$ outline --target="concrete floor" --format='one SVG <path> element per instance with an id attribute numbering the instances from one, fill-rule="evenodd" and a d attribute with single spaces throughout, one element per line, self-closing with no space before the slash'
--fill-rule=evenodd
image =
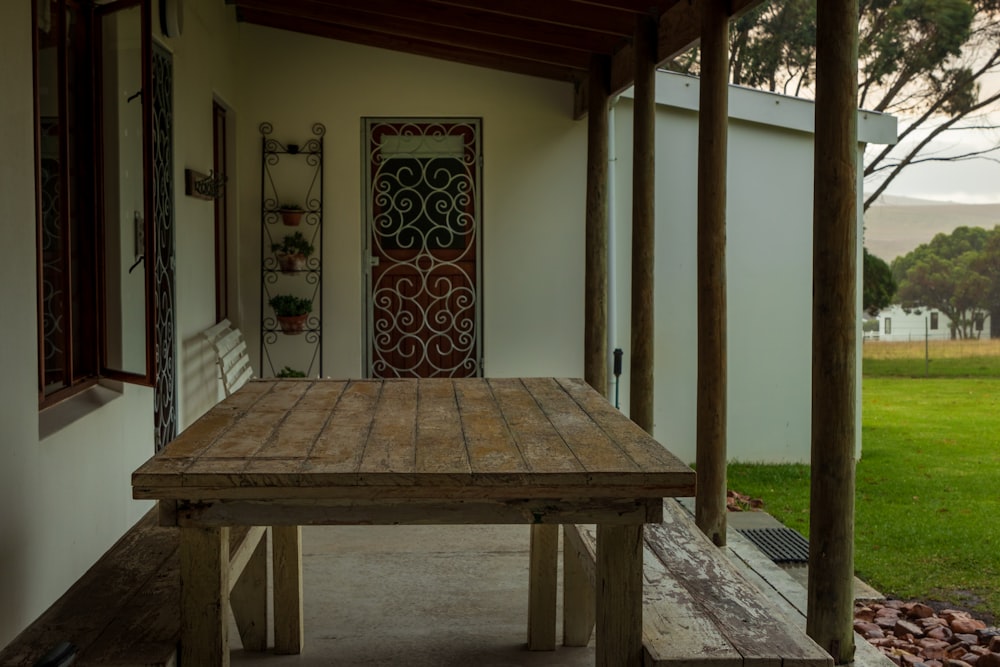
<path id="1" fill-rule="evenodd" d="M 352 666 L 535 666 L 572 667 L 594 665 L 593 640 L 588 648 L 558 648 L 553 652 L 530 652 L 526 649 L 528 552 L 529 530 L 527 526 L 333 526 L 303 528 L 303 558 L 305 649 L 301 655 L 289 656 L 243 652 L 234 624 L 231 628 L 232 665 L 272 667 L 325 665 Z M 556 636 L 561 644 L 561 624 Z"/>
<path id="2" fill-rule="evenodd" d="M 303 654 L 288 656 L 243 651 L 233 622 L 230 629 L 233 667 L 337 666 L 531 667 L 593 667 L 595 660 L 594 641 L 586 648 L 561 647 L 561 572 L 559 580 L 556 651 L 531 653 L 526 647 L 529 526 L 464 526 L 341 526 L 303 527 L 303 570 L 305 641 Z M 765 512 L 729 513 L 730 535 L 741 528 L 782 526 Z M 807 567 L 800 565 L 783 570 L 802 586 L 801 596 L 804 601 Z M 881 597 L 861 582 L 856 581 L 860 597 Z"/>

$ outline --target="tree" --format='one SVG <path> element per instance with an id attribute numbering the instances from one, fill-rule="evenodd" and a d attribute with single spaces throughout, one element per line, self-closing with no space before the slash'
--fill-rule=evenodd
<path id="1" fill-rule="evenodd" d="M 974 270 L 988 279 L 989 283 L 987 291 L 987 308 L 990 313 L 990 338 L 1000 338 L 1000 226 L 994 228 L 988 237 L 982 251 L 972 264 Z"/>
<path id="2" fill-rule="evenodd" d="M 864 249 L 863 260 L 863 307 L 865 311 L 874 316 L 882 309 L 890 305 L 898 287 L 888 263 Z"/>
<path id="3" fill-rule="evenodd" d="M 958 227 L 950 235 L 939 234 L 930 242 L 919 246 L 908 254 L 898 258 L 892 263 L 892 274 L 899 284 L 898 300 L 905 309 L 925 307 L 938 309 L 951 320 L 951 333 L 953 338 L 979 338 L 979 324 L 991 310 L 995 321 L 1000 315 L 1000 300 L 996 300 L 1000 275 L 1000 248 L 1000 226 L 991 231 L 976 227 Z"/>
<path id="4" fill-rule="evenodd" d="M 1000 89 L 983 90 L 991 75 L 1000 72 L 1000 0 L 859 0 L 859 107 L 897 115 L 904 121 L 897 146 L 887 146 L 866 157 L 865 178 L 873 182 L 872 191 L 864 203 L 865 211 L 905 167 L 923 162 L 980 159 L 1000 160 L 1000 146 L 958 155 L 932 154 L 932 141 L 946 133 L 991 124 L 985 116 L 1000 100 Z M 794 95 L 813 96 L 815 75 L 815 0 L 770 0 L 736 20 L 731 27 L 730 72 L 732 83 Z M 670 64 L 669 68 L 697 74 L 697 52 L 686 53 Z"/>

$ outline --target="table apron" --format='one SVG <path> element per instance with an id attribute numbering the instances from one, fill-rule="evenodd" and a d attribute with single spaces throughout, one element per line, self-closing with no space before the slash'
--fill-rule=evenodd
<path id="1" fill-rule="evenodd" d="M 428 500 L 424 499 L 346 500 L 301 499 L 255 501 L 251 500 L 181 501 L 177 502 L 175 518 L 177 525 L 208 526 L 254 525 L 404 525 L 481 524 L 556 524 L 573 523 L 619 525 L 632 525 L 662 521 L 662 498 L 540 499 L 502 500 Z"/>

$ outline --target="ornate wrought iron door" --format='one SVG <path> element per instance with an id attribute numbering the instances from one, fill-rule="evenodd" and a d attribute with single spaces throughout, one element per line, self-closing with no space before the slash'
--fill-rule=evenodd
<path id="1" fill-rule="evenodd" d="M 481 179 L 480 122 L 474 119 L 438 120 L 396 119 L 367 119 L 366 199 L 368 278 L 368 374 L 373 377 L 467 377 L 479 375 L 481 369 L 480 230 L 480 183 Z"/>
<path id="2" fill-rule="evenodd" d="M 153 155 L 153 188 L 155 304 L 155 390 L 154 423 L 156 452 L 161 449 L 177 435 L 177 416 L 174 290 L 175 259 L 174 248 L 174 202 L 172 152 L 172 55 L 165 49 L 154 42 L 152 51 Z"/>

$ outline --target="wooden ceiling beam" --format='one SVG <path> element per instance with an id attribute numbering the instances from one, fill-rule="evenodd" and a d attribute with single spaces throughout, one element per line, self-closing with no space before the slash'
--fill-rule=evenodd
<path id="1" fill-rule="evenodd" d="M 700 39 L 700 28 L 703 4 L 707 0 L 691 0 L 687 2 L 675 2 L 659 19 L 659 30 L 657 64 L 661 65 L 697 44 Z M 633 84 L 634 56 L 631 43 L 613 56 L 612 62 L 611 87 L 612 95 L 619 94 Z M 729 12 L 730 19 L 737 18 L 764 1 L 762 0 L 731 0 Z"/>
<path id="2" fill-rule="evenodd" d="M 630 14 L 634 27 L 634 14 L 640 14 L 650 16 L 656 16 L 662 14 L 667 7 L 678 2 L 680 0 L 670 0 L 666 2 L 662 0 L 568 0 L 576 4 L 603 8 Z"/>
<path id="3" fill-rule="evenodd" d="M 441 29 L 514 38 L 559 47 L 609 54 L 617 48 L 624 36 L 569 24 L 554 24 L 508 12 L 486 11 L 475 2 L 438 2 L 434 0 L 401 3 L 395 0 L 370 0 L 360 3 L 355 0 L 286 0 L 280 3 L 264 0 L 238 0 L 239 5 L 269 11 L 334 22 L 349 13 L 356 17 L 370 16 L 368 28 L 377 31 L 384 25 L 392 23 L 399 28 L 406 27 L 415 36 L 432 29 Z"/>
<path id="4" fill-rule="evenodd" d="M 609 9 L 605 7 L 575 2 L 570 5 L 563 1 L 548 0 L 544 1 L 534 0 L 429 0 L 435 4 L 481 10 L 529 20 L 551 25 L 569 26 L 577 29 L 609 34 L 624 39 L 631 39 L 635 19 L 628 13 Z"/>
<path id="5" fill-rule="evenodd" d="M 546 44 L 482 33 L 469 32 L 436 25 L 424 25 L 417 31 L 412 23 L 398 18 L 380 17 L 348 9 L 338 9 L 327 15 L 318 15 L 299 13 L 292 17 L 287 14 L 275 14 L 294 26 L 295 22 L 312 23 L 334 27 L 338 30 L 355 29 L 402 39 L 418 39 L 423 42 L 470 51 L 477 51 L 560 66 L 566 66 L 583 71 L 589 65 L 590 53 L 584 50 L 558 48 Z M 269 12 L 265 10 L 258 15 L 261 23 L 274 25 L 267 17 Z"/>
<path id="6" fill-rule="evenodd" d="M 304 21 L 288 16 L 263 12 L 243 6 L 241 13 L 244 21 L 264 26 L 327 38 L 422 56 L 548 79 L 572 82 L 586 76 L 586 70 L 570 66 L 536 61 L 525 57 L 495 54 L 484 51 L 460 48 L 412 38 L 313 21 Z M 242 0 L 237 0 L 238 4 L 243 5 Z"/>

